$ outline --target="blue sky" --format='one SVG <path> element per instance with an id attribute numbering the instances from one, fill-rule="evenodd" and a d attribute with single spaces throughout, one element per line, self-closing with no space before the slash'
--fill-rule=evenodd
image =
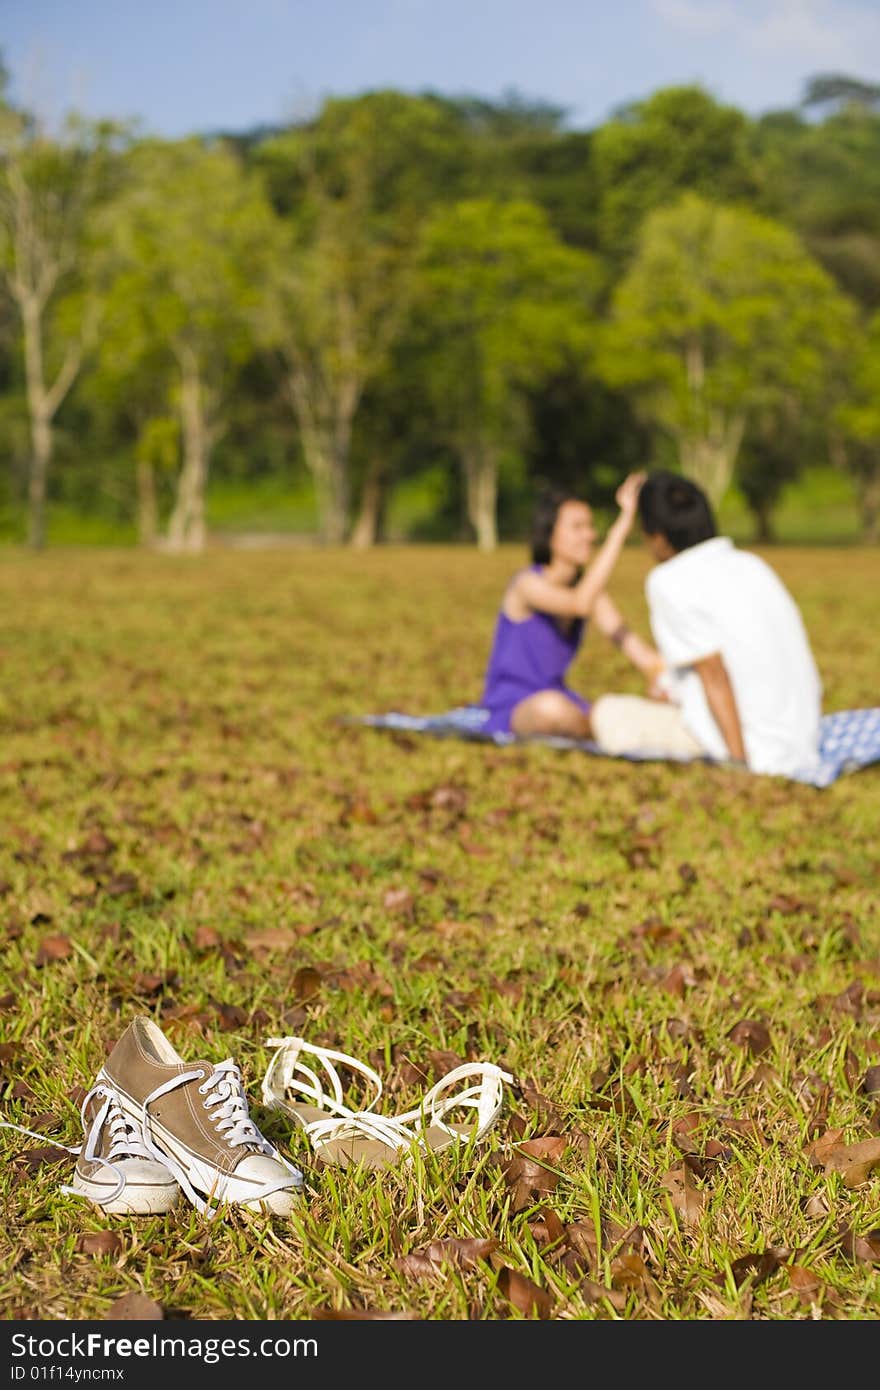
<path id="1" fill-rule="evenodd" d="M 51 122 L 72 108 L 91 116 L 134 119 L 143 132 L 172 138 L 204 130 L 236 130 L 300 118 L 315 110 L 328 95 L 350 95 L 381 87 L 497 98 L 511 92 L 564 107 L 572 127 L 589 128 L 601 123 L 616 107 L 672 84 L 699 82 L 716 97 L 753 114 L 798 104 L 808 76 L 831 71 L 880 82 L 880 0 L 0 0 L 0 51 L 12 77 L 12 97 Z"/>

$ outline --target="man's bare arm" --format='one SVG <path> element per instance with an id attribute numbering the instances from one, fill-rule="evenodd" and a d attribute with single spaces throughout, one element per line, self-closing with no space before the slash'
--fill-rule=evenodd
<path id="1" fill-rule="evenodd" d="M 702 681 L 708 704 L 733 761 L 746 762 L 746 754 L 738 708 L 727 670 L 719 651 L 693 664 Z"/>

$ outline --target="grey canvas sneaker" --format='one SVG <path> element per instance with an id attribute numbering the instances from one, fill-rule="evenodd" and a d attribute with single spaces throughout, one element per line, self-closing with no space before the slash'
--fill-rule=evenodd
<path id="1" fill-rule="evenodd" d="M 181 1189 L 174 1175 L 145 1145 L 140 1126 L 124 1114 L 118 1096 L 112 1088 L 98 1082 L 86 1096 L 80 1109 L 86 1138 L 79 1151 L 72 1181 L 63 1190 L 85 1198 L 110 1213 L 150 1214 L 168 1212 L 180 1201 Z"/>
<path id="2" fill-rule="evenodd" d="M 111 1086 L 99 1081 L 85 1096 L 80 1111 L 85 1138 L 81 1146 L 55 1145 L 77 1156 L 72 1181 L 59 1190 L 89 1200 L 110 1214 L 155 1214 L 170 1211 L 181 1199 L 181 1187 L 166 1165 L 146 1146 L 139 1124 L 125 1115 L 118 1096 Z M 8 1121 L 1 1121 L 0 1128 L 9 1128 L 46 1143 L 46 1135 Z"/>
<path id="3" fill-rule="evenodd" d="M 239 1069 L 231 1058 L 215 1064 L 205 1061 L 185 1063 L 151 1018 L 137 1015 L 124 1032 L 99 1073 L 98 1082 L 112 1088 L 127 1119 L 141 1131 L 148 1152 L 169 1169 L 190 1201 L 200 1210 L 211 1217 L 225 1204 L 288 1216 L 294 1209 L 303 1185 L 303 1176 L 259 1130 L 251 1119 Z"/>

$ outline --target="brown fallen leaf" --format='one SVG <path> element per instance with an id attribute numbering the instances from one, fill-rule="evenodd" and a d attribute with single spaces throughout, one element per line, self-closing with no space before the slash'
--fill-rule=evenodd
<path id="1" fill-rule="evenodd" d="M 162 1320 L 166 1316 L 161 1305 L 143 1294 L 136 1292 L 129 1292 L 116 1299 L 110 1306 L 104 1316 L 104 1320 Z"/>
<path id="2" fill-rule="evenodd" d="M 823 1282 L 810 1270 L 800 1265 L 790 1265 L 787 1270 L 790 1286 L 797 1295 L 802 1305 L 809 1305 L 819 1300 L 824 1287 Z"/>
<path id="3" fill-rule="evenodd" d="M 838 1236 L 840 1247 L 844 1254 L 853 1260 L 880 1265 L 880 1229 L 871 1230 L 863 1235 L 859 1235 L 851 1228 L 842 1227 L 838 1232 Z"/>
<path id="4" fill-rule="evenodd" d="M 880 1094 L 880 1065 L 876 1065 L 867 1068 L 862 1083 L 862 1089 L 865 1094 L 871 1095 Z"/>
<path id="5" fill-rule="evenodd" d="M 387 912 L 406 917 L 412 917 L 415 905 L 415 901 L 413 893 L 405 887 L 391 887 L 383 894 L 383 906 Z"/>
<path id="6" fill-rule="evenodd" d="M 539 1219 L 529 1223 L 529 1230 L 538 1245 L 556 1245 L 565 1237 L 565 1228 L 559 1216 L 551 1209 L 546 1207 L 541 1210 Z"/>
<path id="7" fill-rule="evenodd" d="M 814 1167 L 823 1167 L 827 1155 L 839 1146 L 839 1142 L 845 1131 L 841 1128 L 834 1128 L 825 1132 L 805 1146 L 805 1152 Z"/>
<path id="8" fill-rule="evenodd" d="M 513 1157 L 502 1164 L 501 1168 L 507 1183 L 513 1190 L 511 1200 L 513 1210 L 518 1211 L 530 1205 L 540 1195 L 554 1190 L 559 1180 L 559 1174 L 553 1170 L 552 1165 L 559 1161 L 567 1146 L 566 1136 L 548 1135 L 519 1143 Z"/>
<path id="9" fill-rule="evenodd" d="M 744 1255 L 731 1262 L 731 1270 L 735 1284 L 738 1290 L 748 1278 L 752 1280 L 754 1288 L 777 1270 L 783 1262 L 780 1253 L 771 1249 L 763 1252 Z M 724 1282 L 724 1276 L 720 1275 L 719 1282 Z"/>
<path id="10" fill-rule="evenodd" d="M 685 1164 L 667 1170 L 660 1180 L 660 1185 L 667 1190 L 675 1213 L 689 1224 L 695 1223 L 701 1216 L 707 1200 L 707 1194 L 695 1186 L 692 1174 Z"/>
<path id="11" fill-rule="evenodd" d="M 68 1150 L 60 1148 L 54 1145 L 48 1145 L 24 1150 L 14 1160 L 16 1164 L 20 1163 L 27 1167 L 28 1171 L 33 1172 L 40 1168 L 43 1164 L 49 1164 L 69 1160 L 70 1154 Z"/>
<path id="12" fill-rule="evenodd" d="M 552 1306 L 551 1296 L 547 1291 L 542 1289 L 529 1278 L 504 1265 L 498 1274 L 498 1287 L 503 1296 L 520 1312 L 528 1317 L 549 1318 Z"/>
<path id="13" fill-rule="evenodd" d="M 294 928 L 290 926 L 271 926 L 247 933 L 244 939 L 244 948 L 256 952 L 286 952 L 296 949 L 299 941 L 300 933 Z"/>
<path id="14" fill-rule="evenodd" d="M 123 1237 L 116 1231 L 84 1232 L 77 1237 L 76 1246 L 78 1252 L 95 1256 L 107 1255 L 111 1256 L 119 1253 L 124 1247 Z"/>
<path id="15" fill-rule="evenodd" d="M 870 1172 L 880 1165 L 880 1137 L 849 1145 L 836 1145 L 824 1153 L 823 1164 L 826 1173 L 835 1172 L 840 1173 L 844 1187 L 853 1188 L 865 1183 Z"/>
<path id="16" fill-rule="evenodd" d="M 477 1267 L 479 1261 L 488 1259 L 500 1247 L 497 1239 L 469 1238 L 448 1238 L 431 1241 L 425 1248 L 400 1257 L 395 1262 L 395 1266 L 405 1275 L 415 1278 L 434 1277 L 443 1271 L 444 1267 L 452 1266 L 460 1269 Z"/>
<path id="17" fill-rule="evenodd" d="M 43 938 L 37 951 L 34 962 L 36 966 L 43 966 L 50 962 L 69 958 L 73 952 L 73 948 L 69 938 L 63 935 L 54 935 Z"/>
<path id="18" fill-rule="evenodd" d="M 611 1289 L 590 1279 L 585 1279 L 580 1286 L 580 1291 L 587 1303 L 594 1304 L 607 1301 L 615 1311 L 621 1312 L 625 1310 L 628 1297 L 624 1291 Z"/>
<path id="19" fill-rule="evenodd" d="M 771 1045 L 770 1035 L 766 1025 L 757 1020 L 749 1019 L 742 1019 L 728 1033 L 728 1037 L 737 1045 L 746 1046 L 753 1055 L 758 1055 L 768 1050 Z"/>

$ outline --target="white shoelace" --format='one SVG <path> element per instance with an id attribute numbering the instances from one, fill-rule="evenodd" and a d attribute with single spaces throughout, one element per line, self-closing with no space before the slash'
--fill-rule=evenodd
<path id="1" fill-rule="evenodd" d="M 122 1193 L 126 1184 L 125 1172 L 116 1167 L 115 1160 L 132 1157 L 150 1160 L 158 1156 L 148 1149 L 122 1111 L 116 1093 L 102 1083 L 97 1083 L 87 1094 L 81 1103 L 80 1114 L 85 1136 L 84 1145 L 70 1146 L 47 1140 L 47 1136 L 10 1122 L 0 1122 L 0 1127 L 11 1128 L 43 1142 L 48 1142 L 75 1155 L 81 1155 L 85 1160 L 105 1166 L 112 1172 L 117 1186 L 103 1201 L 113 1201 Z M 100 1096 L 103 1102 L 86 1131 L 86 1110 L 90 1102 Z M 96 1152 L 105 1124 L 110 1133 L 111 1140 L 106 1157 Z M 60 1186 L 60 1192 L 81 1196 L 70 1184 Z"/>
<path id="2" fill-rule="evenodd" d="M 220 1200 L 214 1207 L 198 1195 L 191 1183 L 186 1169 L 172 1156 L 155 1146 L 151 1131 L 152 1121 L 147 1108 L 150 1103 L 180 1086 L 197 1079 L 202 1081 L 197 1089 L 204 1098 L 202 1104 L 214 1124 L 220 1138 L 231 1148 L 247 1145 L 255 1147 L 264 1155 L 282 1164 L 288 1171 L 288 1176 L 266 1183 L 246 1200 L 259 1201 L 277 1191 L 301 1189 L 303 1181 L 301 1172 L 286 1159 L 260 1131 L 251 1119 L 239 1069 L 232 1059 L 228 1058 L 216 1066 L 206 1079 L 204 1069 L 196 1069 L 182 1074 L 157 1087 L 145 1098 L 142 1108 L 142 1125 L 144 1140 L 151 1154 L 168 1167 L 193 1205 L 209 1218 L 215 1216 L 220 1208 L 225 1189 L 222 1183 L 213 1189 L 213 1195 Z"/>

